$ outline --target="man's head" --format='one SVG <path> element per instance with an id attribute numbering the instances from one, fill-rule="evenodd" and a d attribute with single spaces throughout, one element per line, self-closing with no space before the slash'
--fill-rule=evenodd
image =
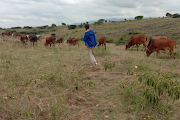
<path id="1" fill-rule="evenodd" d="M 85 24 L 85 28 L 86 30 L 89 29 L 89 24 Z"/>

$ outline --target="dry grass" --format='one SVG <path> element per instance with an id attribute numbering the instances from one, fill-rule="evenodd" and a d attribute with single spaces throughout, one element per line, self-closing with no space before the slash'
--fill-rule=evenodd
<path id="1" fill-rule="evenodd" d="M 90 63 L 84 42 L 80 42 L 80 46 L 70 46 L 65 43 L 63 45 L 56 44 L 55 47 L 50 48 L 43 45 L 44 39 L 33 47 L 30 43 L 26 46 L 13 38 L 0 38 L 0 87 L 0 89 L 0 119 L 27 119 L 48 120 L 52 119 L 75 120 L 102 120 L 106 119 L 111 120 L 130 120 L 155 119 L 179 119 L 179 100 L 172 103 L 171 99 L 168 104 L 170 113 L 166 114 L 162 113 L 158 108 L 154 108 L 142 100 L 141 104 L 140 103 L 132 104 L 133 99 L 137 96 L 141 96 L 142 87 L 136 87 L 139 85 L 137 76 L 146 72 L 155 74 L 157 70 L 164 72 L 171 72 L 174 76 L 171 80 L 178 80 L 180 77 L 180 67 L 179 63 L 180 55 L 180 51 L 179 47 L 176 48 L 177 54 L 177 59 L 168 58 L 168 52 L 161 52 L 161 58 L 157 58 L 154 52 L 148 59 L 144 51 L 129 50 L 125 50 L 125 45 L 116 46 L 113 44 L 107 44 L 107 49 L 105 52 L 104 48 L 97 48 L 96 46 L 94 53 L 98 62 L 98 66 L 89 69 Z M 139 27 L 136 23 L 139 21 L 125 21 L 106 23 L 101 26 L 91 26 L 96 31 L 99 36 L 106 34 L 109 38 L 115 39 L 122 34 L 128 34 L 130 29 L 145 29 L 142 26 L 155 25 L 156 20 L 150 19 L 141 21 L 142 27 Z M 84 28 L 72 30 L 65 30 L 68 28 L 64 27 L 62 29 L 58 29 L 59 34 L 66 37 L 77 37 L 84 34 Z M 111 62 L 115 63 L 115 67 L 107 68 L 107 71 L 104 70 L 104 65 Z M 170 18 L 162 19 L 162 22 L 165 26 Z M 145 105 L 145 109 L 143 110 L 138 107 L 143 103 Z M 134 73 L 131 75 L 127 74 L 128 70 Z M 105 33 L 112 32 L 114 35 L 109 34 L 109 36 Z M 149 31 L 154 32 L 150 29 L 146 29 L 146 33 Z M 168 31 L 163 29 L 164 33 Z M 176 21 L 180 19 L 172 19 Z M 139 66 L 136 70 L 135 66 Z M 121 34 L 120 30 L 124 31 Z M 137 100 L 139 102 L 141 98 Z M 3 41 L 4 39 L 8 41 Z"/>

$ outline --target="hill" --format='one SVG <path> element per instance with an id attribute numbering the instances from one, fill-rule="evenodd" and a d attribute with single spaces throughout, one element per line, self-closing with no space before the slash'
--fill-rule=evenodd
<path id="1" fill-rule="evenodd" d="M 179 42 L 180 35 L 179 34 L 179 29 L 180 25 L 179 23 L 180 19 L 178 18 L 164 17 L 166 18 L 157 18 L 138 20 L 131 20 L 121 21 L 107 22 L 100 25 L 96 25 L 90 24 L 90 28 L 94 30 L 98 39 L 101 35 L 107 37 L 107 41 L 115 43 L 125 43 L 129 40 L 133 33 L 134 34 L 144 34 L 149 38 L 150 36 L 157 35 L 164 35 L 170 38 L 174 38 L 175 39 Z M 78 25 L 76 29 L 68 30 L 68 26 L 59 26 L 55 27 L 47 26 L 41 26 L 37 27 L 33 27 L 30 29 L 22 29 L 24 28 L 18 29 L 12 29 L 0 30 L 0 32 L 6 31 L 10 31 L 12 33 L 16 32 L 20 32 L 26 34 L 32 33 L 36 34 L 40 34 L 44 36 L 54 34 L 58 37 L 65 37 L 63 38 L 67 39 L 70 37 L 75 37 L 79 39 L 84 35 L 84 28 L 79 28 L 79 26 Z"/>
<path id="2" fill-rule="evenodd" d="M 178 45 L 175 52 L 177 52 L 176 59 L 173 59 L 173 56 L 169 57 L 168 51 L 161 51 L 161 58 L 157 57 L 155 52 L 147 58 L 145 51 L 139 51 L 130 49 L 126 50 L 124 44 L 118 46 L 114 44 L 119 42 L 126 43 L 132 35 L 136 34 L 145 33 L 149 37 L 153 35 L 164 35 L 176 39 L 179 46 L 179 18 L 175 19 L 169 18 L 158 18 L 156 19 L 151 19 L 110 22 L 99 25 L 92 25 L 90 26 L 96 33 L 97 38 L 101 36 L 106 36 L 109 41 L 115 43 L 107 43 L 107 50 L 102 47 L 95 47 L 94 54 L 98 62 L 96 67 L 90 68 L 90 63 L 86 48 L 83 41 L 79 41 L 79 46 L 72 46 L 65 43 L 61 45 L 57 44 L 53 47 L 45 47 L 44 44 L 45 39 L 39 40 L 37 45 L 33 46 L 29 43 L 25 46 L 17 39 L 9 37 L 4 38 L 0 36 L 0 96 L 0 119 L 33 119 L 42 120 L 46 119 L 81 120 L 102 120 L 106 119 L 111 120 L 153 120 L 157 119 L 172 120 L 176 120 L 180 119 L 179 114 L 180 110 L 179 108 L 180 78 L 180 67 L 179 63 L 180 55 L 180 49 Z M 63 37 L 67 39 L 71 37 L 81 38 L 85 31 L 84 28 L 77 28 L 69 31 L 67 26 L 59 26 L 51 28 L 49 26 L 44 29 L 34 27 L 31 29 L 7 29 L 8 31 L 13 30 L 17 32 L 37 32 L 41 29 L 43 38 L 47 35 L 56 34 L 56 37 Z M 1 30 L 1 32 L 7 30 Z"/>

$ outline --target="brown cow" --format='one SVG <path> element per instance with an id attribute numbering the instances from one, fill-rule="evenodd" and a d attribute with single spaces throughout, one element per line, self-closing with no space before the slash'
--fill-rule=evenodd
<path id="1" fill-rule="evenodd" d="M 143 46 L 142 51 L 144 47 L 146 51 L 146 47 L 145 43 L 147 39 L 147 37 L 143 34 L 139 34 L 141 35 L 134 35 L 132 36 L 130 41 L 126 44 L 126 49 L 131 47 L 132 45 L 132 51 L 134 46 L 136 43 L 137 49 L 138 51 L 138 45 L 143 44 Z"/>
<path id="2" fill-rule="evenodd" d="M 28 38 L 26 35 L 22 35 L 20 38 L 20 39 L 23 44 L 23 45 L 27 45 L 26 42 L 27 44 Z"/>
<path id="3" fill-rule="evenodd" d="M 74 38 L 72 38 L 71 37 L 67 40 L 66 44 L 67 43 L 75 45 L 78 44 L 78 48 L 79 46 L 78 39 Z"/>
<path id="4" fill-rule="evenodd" d="M 15 37 L 20 37 L 24 34 L 20 33 L 13 33 L 12 36 Z"/>
<path id="5" fill-rule="evenodd" d="M 147 49 L 151 43 L 151 40 L 154 39 L 167 39 L 167 37 L 165 36 L 152 36 L 154 37 L 150 37 L 150 40 L 147 46 Z"/>
<path id="6" fill-rule="evenodd" d="M 176 53 L 174 49 L 176 45 L 176 41 L 173 39 L 152 39 L 151 43 L 146 52 L 148 58 L 152 52 L 156 51 L 158 56 L 158 53 L 160 58 L 160 54 L 159 50 L 162 50 L 169 49 L 169 57 L 172 53 L 172 50 L 174 54 L 174 58 L 175 60 L 175 55 Z"/>
<path id="7" fill-rule="evenodd" d="M 62 38 L 58 38 L 60 39 L 57 39 L 56 43 L 59 43 L 60 46 L 60 43 L 63 43 L 64 39 Z"/>
<path id="8" fill-rule="evenodd" d="M 3 32 L 2 34 L 3 38 L 5 36 L 11 36 L 11 33 L 9 32 Z"/>
<path id="9" fill-rule="evenodd" d="M 56 39 L 54 36 L 46 36 L 46 43 L 44 43 L 45 46 L 49 46 L 47 45 L 50 44 L 50 48 L 52 43 L 54 47 Z"/>
<path id="10" fill-rule="evenodd" d="M 99 42 L 98 46 L 102 45 L 103 46 L 104 44 L 105 48 L 106 51 L 106 39 L 103 35 L 102 37 L 100 37 L 98 42 Z"/>

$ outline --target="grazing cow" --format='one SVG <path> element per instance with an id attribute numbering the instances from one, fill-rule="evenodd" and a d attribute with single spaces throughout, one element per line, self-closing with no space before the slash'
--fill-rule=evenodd
<path id="1" fill-rule="evenodd" d="M 124 49 L 130 48 L 132 45 L 132 51 L 134 46 L 136 43 L 137 49 L 138 51 L 138 45 L 143 44 L 143 46 L 142 51 L 144 47 L 146 51 L 146 47 L 145 43 L 147 39 L 147 37 L 143 34 L 140 35 L 134 35 L 132 36 L 130 41 L 126 44 L 126 48 Z"/>
<path id="2" fill-rule="evenodd" d="M 79 46 L 78 39 L 74 38 L 72 38 L 71 37 L 67 40 L 66 44 L 67 43 L 75 45 L 78 44 L 78 48 Z"/>
<path id="3" fill-rule="evenodd" d="M 165 36 L 152 36 L 154 37 L 150 37 L 150 40 L 147 46 L 147 49 L 151 43 L 151 40 L 154 39 L 167 39 L 167 37 Z"/>
<path id="4" fill-rule="evenodd" d="M 172 53 L 172 50 L 174 54 L 174 58 L 175 60 L 175 55 L 176 53 L 174 49 L 176 45 L 176 41 L 173 39 L 152 39 L 151 43 L 146 52 L 148 58 L 152 52 L 156 51 L 158 56 L 158 53 L 160 58 L 160 54 L 159 50 L 162 50 L 169 49 L 169 57 Z"/>
<path id="5" fill-rule="evenodd" d="M 59 43 L 60 46 L 60 43 L 63 43 L 64 39 L 62 38 L 58 38 L 60 39 L 57 39 L 56 43 Z"/>
<path id="6" fill-rule="evenodd" d="M 3 32 L 2 34 L 3 38 L 5 36 L 11 36 L 11 33 L 9 32 Z"/>
<path id="7" fill-rule="evenodd" d="M 34 45 L 35 41 L 37 45 L 37 36 L 33 34 L 29 34 L 29 37 L 28 37 L 32 45 L 32 41 L 33 43 L 33 47 Z"/>
<path id="8" fill-rule="evenodd" d="M 105 48 L 106 51 L 106 39 L 103 35 L 102 37 L 100 37 L 98 42 L 99 42 L 98 46 L 102 45 L 103 46 L 104 44 Z"/>
<path id="9" fill-rule="evenodd" d="M 54 47 L 56 40 L 57 39 L 53 36 L 46 36 L 46 43 L 44 43 L 45 46 L 49 46 L 47 45 L 50 44 L 50 48 L 52 43 Z"/>
<path id="10" fill-rule="evenodd" d="M 20 33 L 13 33 L 12 36 L 15 37 L 20 37 L 24 34 Z"/>
<path id="11" fill-rule="evenodd" d="M 20 39 L 23 44 L 23 45 L 27 45 L 26 42 L 27 44 L 28 38 L 26 35 L 22 35 L 20 38 Z"/>

